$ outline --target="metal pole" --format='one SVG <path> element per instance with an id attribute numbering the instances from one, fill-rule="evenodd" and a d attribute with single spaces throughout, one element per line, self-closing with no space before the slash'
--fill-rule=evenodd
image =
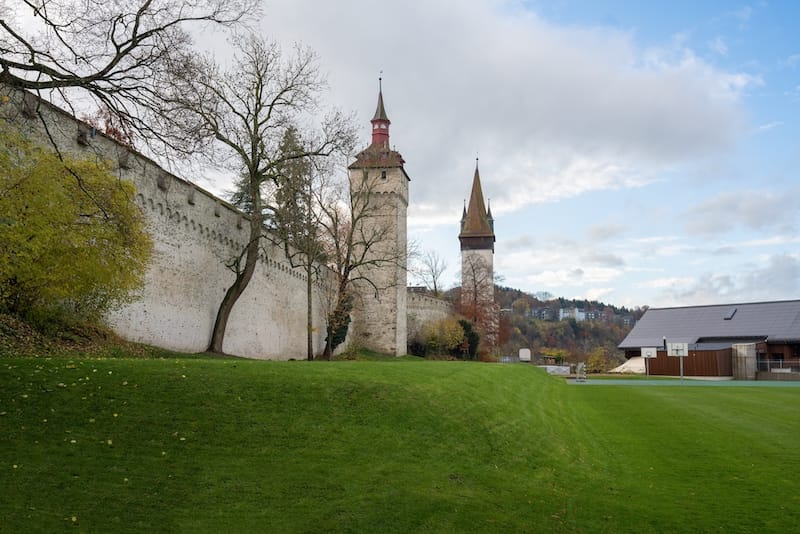
<path id="1" fill-rule="evenodd" d="M 684 357 L 682 354 L 679 359 L 680 359 L 680 378 L 681 382 L 683 382 L 684 374 L 684 370 L 683 361 Z"/>

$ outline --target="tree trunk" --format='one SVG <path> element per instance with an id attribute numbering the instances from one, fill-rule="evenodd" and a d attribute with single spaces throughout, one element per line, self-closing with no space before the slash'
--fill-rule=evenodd
<path id="1" fill-rule="evenodd" d="M 313 308 L 312 310 L 313 300 L 312 292 L 313 286 L 312 281 L 313 267 L 310 260 L 306 262 L 307 290 L 307 358 L 310 362 L 314 359 L 313 348 Z"/>
<path id="2" fill-rule="evenodd" d="M 346 322 L 344 332 L 345 338 L 349 327 L 349 315 L 352 307 L 347 304 L 347 296 L 349 273 L 342 277 L 339 283 L 336 305 L 331 315 L 327 319 L 326 334 L 326 345 L 323 354 L 323 359 L 330 360 L 333 352 L 339 344 L 333 345 L 333 338 L 344 322 Z"/>
<path id="3" fill-rule="evenodd" d="M 227 290 L 218 310 L 212 334 L 208 352 L 223 354 L 223 344 L 228 321 L 234 306 L 246 288 L 252 278 L 257 263 L 260 240 L 262 233 L 262 219 L 259 201 L 257 214 L 251 214 L 250 225 L 250 236 L 246 251 L 245 264 L 244 269 L 238 270 L 234 282 Z"/>
<path id="4" fill-rule="evenodd" d="M 326 330 L 326 342 L 324 350 L 321 356 L 322 360 L 330 361 L 332 353 L 331 344 L 331 329 L 328 327 Z"/>

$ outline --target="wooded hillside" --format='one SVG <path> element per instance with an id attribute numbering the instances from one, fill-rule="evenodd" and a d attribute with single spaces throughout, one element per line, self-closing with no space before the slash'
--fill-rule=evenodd
<path id="1" fill-rule="evenodd" d="M 586 361 L 589 371 L 605 371 L 624 361 L 623 354 L 616 348 L 647 308 L 629 309 L 595 301 L 559 298 L 538 294 L 544 299 L 517 289 L 495 286 L 495 300 L 501 309 L 500 328 L 500 355 L 516 356 L 520 348 L 530 348 L 535 362 L 547 361 L 576 363 Z M 457 301 L 458 288 L 450 291 L 447 297 Z"/>

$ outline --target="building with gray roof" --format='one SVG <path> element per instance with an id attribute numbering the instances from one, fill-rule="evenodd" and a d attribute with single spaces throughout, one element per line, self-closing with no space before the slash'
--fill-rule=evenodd
<path id="1" fill-rule="evenodd" d="M 650 374 L 678 375 L 679 358 L 667 357 L 665 343 L 688 343 L 688 354 L 684 361 L 687 376 L 734 376 L 736 346 L 752 344 L 754 348 L 755 368 L 769 370 L 776 366 L 781 369 L 800 369 L 800 300 L 782 301 L 648 309 L 629 334 L 618 346 L 628 358 L 642 355 L 642 348 L 658 348 L 657 356 L 649 362 Z"/>

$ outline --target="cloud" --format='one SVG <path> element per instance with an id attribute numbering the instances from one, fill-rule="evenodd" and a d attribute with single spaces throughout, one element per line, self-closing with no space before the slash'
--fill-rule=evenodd
<path id="1" fill-rule="evenodd" d="M 764 83 L 763 78 L 758 75 L 753 75 L 746 73 L 739 72 L 722 75 L 716 78 L 717 90 L 717 96 L 720 98 L 726 98 L 738 100 L 743 94 L 747 94 L 748 90 L 753 87 L 763 87 Z"/>
<path id="2" fill-rule="evenodd" d="M 785 232 L 792 232 L 796 226 L 798 217 L 796 207 L 800 199 L 800 190 L 794 189 L 789 191 L 775 192 L 757 190 L 724 192 L 706 201 L 690 207 L 684 214 L 687 220 L 686 228 L 689 233 L 714 234 L 729 232 L 742 227 L 756 230 L 775 229 Z"/>
<path id="3" fill-rule="evenodd" d="M 625 265 L 625 261 L 620 257 L 614 254 L 604 253 L 592 252 L 582 256 L 581 260 L 586 263 L 606 267 L 621 267 Z"/>
<path id="4" fill-rule="evenodd" d="M 757 297 L 780 299 L 796 295 L 800 292 L 800 260 L 797 256 L 783 254 L 770 257 L 768 263 L 762 268 L 757 269 L 745 274 L 743 284 L 745 292 L 750 293 Z"/>
<path id="5" fill-rule="evenodd" d="M 591 288 L 586 290 L 585 297 L 587 300 L 594 301 L 602 301 L 604 297 L 606 297 L 614 292 L 614 288 Z"/>
<path id="6" fill-rule="evenodd" d="M 708 43 L 709 48 L 721 56 L 727 56 L 728 52 L 728 48 L 724 40 L 721 36 L 718 36 Z"/>
<path id="7" fill-rule="evenodd" d="M 715 256 L 726 256 L 733 255 L 737 253 L 737 249 L 735 247 L 728 245 L 714 249 L 711 254 Z"/>
<path id="8" fill-rule="evenodd" d="M 501 251 L 495 259 L 495 268 L 509 279 L 514 281 L 515 287 L 567 291 L 584 294 L 592 288 L 600 287 L 609 288 L 610 283 L 624 275 L 628 268 L 624 259 L 620 256 L 607 250 L 594 250 L 594 243 L 583 243 L 561 236 L 538 236 L 535 240 L 530 237 L 521 237 L 508 244 L 503 241 Z"/>
<path id="9" fill-rule="evenodd" d="M 730 302 L 730 297 L 737 293 L 734 281 L 731 275 L 723 274 L 725 275 L 705 273 L 695 280 L 689 288 L 675 288 L 671 291 L 673 299 L 682 302 L 692 303 L 697 305 L 706 304 Z"/>
<path id="10" fill-rule="evenodd" d="M 614 190 L 641 187 L 653 181 L 654 177 L 647 175 L 637 175 L 633 169 L 622 168 L 618 163 L 600 158 L 576 154 L 554 147 L 549 154 L 544 154 L 535 159 L 529 157 L 529 153 L 513 154 L 493 173 L 482 172 L 482 180 L 492 185 L 484 186 L 484 191 L 489 191 L 493 184 L 495 190 L 499 190 L 499 194 L 494 195 L 493 212 L 496 216 L 515 212 L 531 205 L 557 201 L 578 196 L 585 193 L 598 190 Z"/>
<path id="11" fill-rule="evenodd" d="M 735 22 L 737 29 L 740 31 L 747 29 L 749 23 L 754 13 L 754 8 L 748 4 L 737 9 L 726 12 L 721 18 L 722 20 L 729 19 Z M 765 3 L 763 2 L 758 7 L 764 7 Z"/>
<path id="12" fill-rule="evenodd" d="M 678 287 L 684 286 L 690 284 L 695 281 L 692 278 L 670 277 L 658 278 L 644 281 L 637 284 L 636 287 L 640 289 L 660 289 Z"/>
<path id="13" fill-rule="evenodd" d="M 628 248 L 637 251 L 638 256 L 653 258 L 661 258 L 662 259 L 680 255 L 685 253 L 691 249 L 679 236 L 651 236 L 649 237 L 631 239 L 627 244 Z"/>
<path id="14" fill-rule="evenodd" d="M 457 224 L 461 217 L 461 212 L 451 207 L 450 209 L 444 210 L 433 201 L 429 201 L 410 204 L 408 208 L 408 226 L 416 231 L 425 231 L 437 226 Z"/>
<path id="15" fill-rule="evenodd" d="M 744 241 L 736 244 L 737 247 L 753 247 L 776 246 L 782 246 L 800 243 L 800 236 L 792 235 L 780 235 L 776 236 L 772 236 L 759 239 Z"/>
<path id="16" fill-rule="evenodd" d="M 504 241 L 503 245 L 507 250 L 511 251 L 529 249 L 534 247 L 535 241 L 530 235 L 524 235 L 517 238 L 509 240 Z"/>
<path id="17" fill-rule="evenodd" d="M 374 109 L 377 73 L 383 70 L 385 103 L 392 122 L 392 141 L 407 157 L 413 203 L 432 203 L 442 211 L 459 213 L 463 196 L 468 196 L 475 154 L 480 154 L 484 193 L 491 198 L 493 211 L 498 215 L 599 190 L 637 188 L 656 180 L 659 171 L 730 148 L 743 131 L 743 118 L 736 96 L 759 80 L 744 73 L 719 71 L 686 50 L 657 54 L 637 48 L 632 33 L 603 27 L 556 26 L 513 1 L 435 2 L 414 1 L 399 3 L 358 1 L 321 3 L 297 0 L 274 0 L 265 15 L 265 32 L 285 40 L 301 40 L 318 50 L 329 77 L 333 98 L 345 109 L 357 109 L 365 126 Z M 363 20 L 391 20 L 391 24 L 363 24 Z"/>
<path id="18" fill-rule="evenodd" d="M 624 233 L 627 229 L 627 227 L 623 225 L 615 223 L 597 223 L 587 227 L 586 234 L 589 239 L 593 241 L 602 241 L 616 237 Z"/>
<path id="19" fill-rule="evenodd" d="M 753 13 L 753 8 L 750 6 L 744 6 L 740 8 L 731 12 L 730 11 L 730 15 L 742 22 L 746 22 L 749 21 Z"/>
<path id="20" fill-rule="evenodd" d="M 679 280 L 662 294 L 662 298 L 675 303 L 696 305 L 740 301 L 783 300 L 796 296 L 800 290 L 800 259 L 795 255 L 778 254 L 766 257 L 760 264 L 751 265 L 750 269 L 740 271 L 734 274 L 730 273 L 717 274 L 713 273 L 705 273 L 688 283 Z"/>
<path id="21" fill-rule="evenodd" d="M 793 54 L 780 61 L 781 66 L 790 68 L 794 68 L 800 65 L 800 54 Z"/>
<path id="22" fill-rule="evenodd" d="M 763 133 L 783 125 L 785 123 L 782 121 L 775 121 L 759 125 L 756 129 L 756 133 Z"/>
<path id="23" fill-rule="evenodd" d="M 526 278 L 531 287 L 548 288 L 560 288 L 566 286 L 583 286 L 601 283 L 607 283 L 617 278 L 623 274 L 623 270 L 603 267 L 584 267 L 570 268 L 566 267 L 557 269 L 547 270 L 536 274 L 528 275 Z"/>

